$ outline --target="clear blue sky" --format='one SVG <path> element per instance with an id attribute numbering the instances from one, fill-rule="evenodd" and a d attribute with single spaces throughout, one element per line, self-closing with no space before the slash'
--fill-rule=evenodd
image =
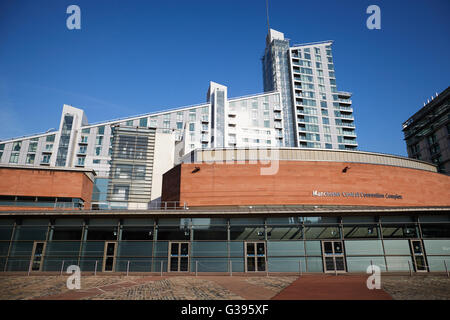
<path id="1" fill-rule="evenodd" d="M 191 1 L 107 0 L 36 0 L 28 1 L 0 0 L 0 139 L 41 132 L 57 127 L 63 103 L 85 109 L 90 122 L 94 122 L 204 102 L 210 80 L 228 85 L 230 97 L 263 92 L 261 60 L 267 31 L 265 0 Z M 333 50 L 338 90 L 352 91 L 359 146 L 363 150 L 405 155 L 406 150 L 401 129 L 404 121 L 421 107 L 428 97 L 449 87 L 450 55 L 450 0 L 410 1 L 375 1 L 355 0 L 301 1 L 271 0 L 269 6 L 271 27 L 285 33 L 291 44 L 334 39 Z M 381 7 L 381 30 L 367 30 L 366 25 L 366 9 L 372 3 Z M 72 3 L 81 7 L 81 30 L 66 29 L 66 9 Z"/>

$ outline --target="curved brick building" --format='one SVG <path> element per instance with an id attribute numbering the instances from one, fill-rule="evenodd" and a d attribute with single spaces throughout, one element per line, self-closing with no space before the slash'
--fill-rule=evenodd
<path id="1" fill-rule="evenodd" d="M 152 209 L 145 209 L 84 207 L 73 211 L 56 207 L 36 210 L 5 208 L 0 213 L 0 271 L 58 272 L 67 265 L 78 264 L 83 272 L 215 272 L 230 273 L 287 272 L 365 272 L 372 265 L 376 265 L 384 272 L 444 272 L 450 265 L 450 177 L 436 172 L 436 166 L 425 162 L 396 156 L 356 151 L 318 150 L 291 148 L 260 150 L 253 148 L 198 149 L 185 155 L 178 164 L 163 175 L 161 205 Z M 39 199 L 40 191 L 26 189 Z M 28 175 L 29 186 L 33 186 L 33 177 Z M 118 183 L 122 184 L 128 180 L 122 177 Z M 64 180 L 63 171 L 57 174 Z"/>

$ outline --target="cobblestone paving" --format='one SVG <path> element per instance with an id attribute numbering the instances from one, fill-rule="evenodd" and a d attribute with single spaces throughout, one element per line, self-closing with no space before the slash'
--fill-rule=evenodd
<path id="1" fill-rule="evenodd" d="M 171 277 L 166 279 L 154 281 L 128 288 L 122 288 L 112 292 L 106 292 L 100 295 L 84 298 L 90 300 L 210 300 L 212 299 L 217 300 L 242 299 L 241 297 L 223 288 L 212 281 L 201 279 L 197 279 L 194 277 Z"/>
<path id="2" fill-rule="evenodd" d="M 218 283 L 214 279 L 227 277 L 213 277 L 206 276 L 202 277 L 188 276 L 159 277 L 137 276 L 86 276 L 81 276 L 81 290 L 68 290 L 66 286 L 67 276 L 0 276 L 0 300 L 36 299 L 41 298 L 58 299 L 107 300 L 219 300 L 227 300 L 231 299 L 240 300 L 244 298 L 229 288 L 228 289 Z M 296 278 L 294 277 L 250 277 L 233 277 L 237 293 L 239 286 L 244 286 L 248 279 L 250 284 L 257 286 L 262 290 L 267 289 L 276 294 Z"/>
<path id="3" fill-rule="evenodd" d="M 381 278 L 382 287 L 387 292 L 396 300 L 450 300 L 450 278 L 443 276 L 438 276 L 426 275 L 424 276 L 415 276 L 411 277 L 407 276 L 394 276 L 396 277 L 386 276 Z"/>
<path id="4" fill-rule="evenodd" d="M 254 285 L 258 285 L 274 291 L 277 293 L 289 285 L 299 277 L 295 276 L 287 276 L 285 277 L 250 277 L 246 279 L 247 282 Z"/>

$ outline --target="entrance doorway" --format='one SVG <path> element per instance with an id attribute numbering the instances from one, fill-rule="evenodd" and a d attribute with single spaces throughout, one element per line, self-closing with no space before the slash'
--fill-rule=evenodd
<path id="1" fill-rule="evenodd" d="M 189 242 L 170 242 L 169 259 L 169 272 L 189 272 Z"/>
<path id="2" fill-rule="evenodd" d="M 115 261 L 117 246 L 117 242 L 105 242 L 104 252 L 103 267 L 103 271 L 106 272 L 113 272 L 115 269 Z"/>
<path id="3" fill-rule="evenodd" d="M 422 240 L 410 240 L 410 246 L 412 254 L 415 272 L 427 272 L 428 270 L 426 259 L 424 252 Z"/>
<path id="4" fill-rule="evenodd" d="M 245 261 L 246 267 L 246 272 L 259 272 L 266 271 L 267 266 L 266 265 L 266 242 L 246 242 L 245 251 L 246 263 Z"/>
<path id="5" fill-rule="evenodd" d="M 34 242 L 32 254 L 30 264 L 31 262 L 31 271 L 42 271 L 43 262 L 46 245 L 46 242 Z"/>
<path id="6" fill-rule="evenodd" d="M 342 241 L 322 241 L 322 248 L 324 269 L 325 273 L 334 273 L 339 272 L 341 273 L 346 272 L 345 260 L 345 256 L 344 249 Z"/>

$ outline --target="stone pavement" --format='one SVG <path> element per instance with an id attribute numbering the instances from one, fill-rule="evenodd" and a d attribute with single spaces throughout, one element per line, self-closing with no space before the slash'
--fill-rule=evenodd
<path id="1" fill-rule="evenodd" d="M 231 300 L 254 299 L 266 300 L 271 298 L 297 278 L 293 276 L 284 276 L 270 277 L 258 276 L 254 277 L 240 276 L 153 276 L 119 276 L 111 275 L 89 276 L 81 276 L 81 290 L 67 290 L 66 285 L 67 276 L 14 276 L 0 275 L 0 299 L 68 300 Z"/>

